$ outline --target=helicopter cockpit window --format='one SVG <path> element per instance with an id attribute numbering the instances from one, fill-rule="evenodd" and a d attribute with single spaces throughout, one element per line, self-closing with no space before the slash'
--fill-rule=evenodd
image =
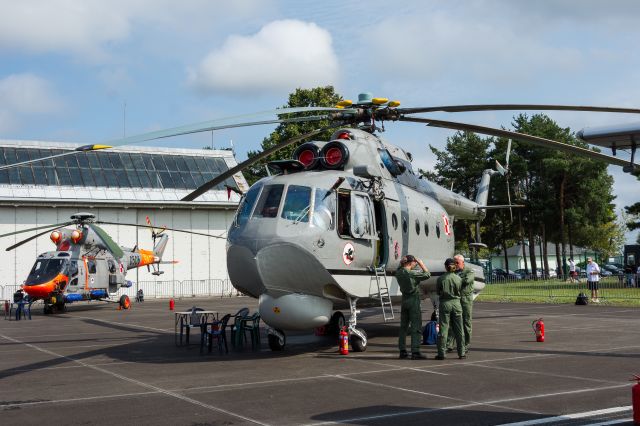
<path id="1" fill-rule="evenodd" d="M 387 170 L 394 176 L 396 176 L 402 173 L 396 161 L 386 149 L 378 149 L 379 153 L 382 163 Z"/>
<path id="2" fill-rule="evenodd" d="M 238 210 L 235 223 L 237 227 L 247 222 L 249 218 L 254 205 L 258 196 L 263 185 L 260 182 L 252 187 L 246 194 Z"/>
<path id="3" fill-rule="evenodd" d="M 333 230 L 335 221 L 335 209 L 336 205 L 335 198 L 335 193 L 324 189 L 316 188 L 315 192 L 313 213 L 312 220 L 312 225 L 320 228 L 324 230 Z"/>
<path id="4" fill-rule="evenodd" d="M 69 262 L 67 259 L 37 259 L 25 282 L 26 285 L 46 283 L 51 280 L 64 271 Z"/>
<path id="5" fill-rule="evenodd" d="M 87 269 L 89 274 L 95 274 L 96 272 L 96 264 L 95 260 L 91 259 L 90 258 L 87 262 Z"/>
<path id="6" fill-rule="evenodd" d="M 373 221 L 372 220 L 370 204 L 368 197 L 356 194 L 352 194 L 351 219 L 351 233 L 354 238 L 369 238 L 372 234 L 373 231 L 372 226 Z"/>
<path id="7" fill-rule="evenodd" d="M 287 190 L 287 191 L 281 217 L 288 220 L 292 220 L 298 222 L 309 222 L 309 214 L 311 198 L 311 188 L 306 186 L 290 185 Z"/>
<path id="8" fill-rule="evenodd" d="M 284 185 L 280 184 L 276 185 L 269 185 L 264 188 L 261 195 L 253 215 L 253 217 L 266 218 L 276 218 L 278 214 L 278 211 L 284 188 Z"/>
<path id="9" fill-rule="evenodd" d="M 78 267 L 76 261 L 72 261 L 68 263 L 67 271 L 66 272 L 69 277 L 73 277 L 77 275 L 78 273 Z"/>

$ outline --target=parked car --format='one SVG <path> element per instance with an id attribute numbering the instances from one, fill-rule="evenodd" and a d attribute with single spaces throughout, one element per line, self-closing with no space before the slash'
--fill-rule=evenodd
<path id="1" fill-rule="evenodd" d="M 547 276 L 542 269 L 538 268 L 535 272 L 535 273 L 531 270 L 528 271 L 524 269 L 518 269 L 513 272 L 517 275 L 522 275 L 523 278 L 530 279 L 534 278 L 534 276 L 538 278 L 538 279 L 547 278 L 553 278 L 557 276 L 556 272 L 552 270 L 550 270 L 550 272 Z"/>
<path id="2" fill-rule="evenodd" d="M 523 279 L 524 275 L 511 270 L 505 270 L 501 268 L 494 268 L 492 271 L 492 279 L 501 279 L 505 280 L 510 279 L 510 280 L 517 279 Z"/>
<path id="3" fill-rule="evenodd" d="M 613 275 L 621 275 L 625 272 L 624 271 L 610 264 L 602 265 L 600 269 L 600 273 L 603 277 L 607 277 Z M 609 272 L 609 274 L 605 274 L 605 272 Z"/>
<path id="4" fill-rule="evenodd" d="M 612 264 L 606 264 L 601 267 L 601 271 L 606 270 L 610 272 L 614 275 L 622 275 L 624 272 L 624 268 L 620 268 L 616 266 L 618 265 Z"/>

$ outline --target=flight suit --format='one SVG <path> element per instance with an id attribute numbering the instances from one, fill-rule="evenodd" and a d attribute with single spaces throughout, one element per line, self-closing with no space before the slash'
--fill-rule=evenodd
<path id="1" fill-rule="evenodd" d="M 475 277 L 473 270 L 467 267 L 462 270 L 455 273 L 462 279 L 462 286 L 460 302 L 461 303 L 465 346 L 468 351 L 470 345 L 472 333 L 472 319 L 473 297 L 473 289 Z M 447 349 L 453 349 L 455 337 L 450 333 L 447 342 Z"/>
<path id="2" fill-rule="evenodd" d="M 456 340 L 459 356 L 464 356 L 466 351 L 465 347 L 462 320 L 462 309 L 460 301 L 462 286 L 462 279 L 454 272 L 448 272 L 438 278 L 437 287 L 440 302 L 439 307 L 439 314 L 440 330 L 437 347 L 438 353 L 438 357 L 444 357 L 447 341 L 450 325 Z"/>
<path id="3" fill-rule="evenodd" d="M 409 331 L 411 338 L 411 352 L 415 354 L 420 352 L 420 346 L 422 335 L 422 325 L 419 284 L 422 280 L 428 279 L 431 275 L 430 272 L 407 271 L 404 267 L 399 267 L 396 272 L 396 277 L 402 294 L 401 317 L 398 346 L 401 353 L 406 351 L 406 336 Z"/>

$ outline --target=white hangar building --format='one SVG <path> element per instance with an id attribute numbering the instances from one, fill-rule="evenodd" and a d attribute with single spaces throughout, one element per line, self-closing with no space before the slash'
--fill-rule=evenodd
<path id="1" fill-rule="evenodd" d="M 237 174 L 191 203 L 178 201 L 200 185 L 237 164 L 232 152 L 227 150 L 182 149 L 158 147 L 123 147 L 90 152 L 83 152 L 9 169 L 0 170 L 0 234 L 35 227 L 66 222 L 75 212 L 90 212 L 102 221 L 145 225 L 147 215 L 156 227 L 166 227 L 226 237 L 226 233 L 234 217 L 240 198 L 234 191 L 228 195 L 227 186 L 246 191 L 249 187 L 242 174 Z M 178 263 L 161 265 L 162 275 L 154 276 L 143 267 L 128 271 L 127 278 L 137 284 L 126 292 L 134 294 L 139 282 L 147 295 L 181 296 L 212 293 L 211 284 L 225 281 L 225 288 L 230 289 L 226 265 L 226 240 L 176 232 L 166 231 L 170 237 L 162 260 Z M 6 298 L 25 280 L 39 253 L 56 250 L 47 233 L 9 252 L 3 249 L 41 231 L 32 231 L 0 239 L 0 289 Z M 0 166 L 68 152 L 79 146 L 74 144 L 28 141 L 0 140 Z M 152 249 L 151 230 L 119 225 L 100 225 L 120 246 Z M 176 282 L 182 283 L 176 290 Z"/>

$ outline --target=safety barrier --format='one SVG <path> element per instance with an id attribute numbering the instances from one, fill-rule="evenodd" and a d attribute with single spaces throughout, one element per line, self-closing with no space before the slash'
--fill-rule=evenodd
<path id="1" fill-rule="evenodd" d="M 231 284 L 229 279 L 206 279 L 204 280 L 186 280 L 180 281 L 176 280 L 166 281 L 141 281 L 137 283 L 133 283 L 131 287 L 118 289 L 116 298 L 124 294 L 128 295 L 132 300 L 135 299 L 137 290 L 142 288 L 145 299 L 154 298 L 180 298 L 203 297 L 229 297 L 241 295 Z M 13 294 L 21 287 L 18 285 L 0 285 L 0 290 L 1 300 L 13 300 Z"/>
<path id="2" fill-rule="evenodd" d="M 564 279 L 561 277 L 532 279 L 528 278 L 495 278 L 488 280 L 484 289 L 481 294 L 481 300 L 488 297 L 509 299 L 528 298 L 533 301 L 539 299 L 545 299 L 550 302 L 554 299 L 569 298 L 575 299 L 580 292 L 585 293 L 588 297 L 592 296 L 584 276 L 577 280 Z M 604 277 L 600 278 L 598 295 L 600 299 L 613 300 L 640 299 L 640 281 L 637 276 L 629 276 L 621 275 Z"/>

